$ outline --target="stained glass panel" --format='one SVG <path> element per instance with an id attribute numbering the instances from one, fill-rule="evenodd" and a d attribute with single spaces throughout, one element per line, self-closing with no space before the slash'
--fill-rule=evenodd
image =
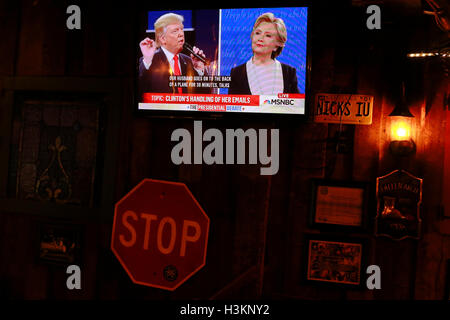
<path id="1" fill-rule="evenodd" d="M 94 188 L 96 169 L 97 151 L 99 147 L 99 120 L 100 104 L 86 102 L 54 101 L 23 99 L 15 109 L 12 131 L 8 185 L 8 196 L 12 198 L 82 205 L 92 207 L 94 199 Z"/>

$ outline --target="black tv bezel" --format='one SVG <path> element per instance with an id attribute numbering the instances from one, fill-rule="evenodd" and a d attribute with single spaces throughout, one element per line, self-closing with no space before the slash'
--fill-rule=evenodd
<path id="1" fill-rule="evenodd" d="M 149 11 L 178 10 L 205 10 L 247 8 L 270 7 L 276 8 L 303 7 L 308 7 L 307 30 L 306 68 L 305 85 L 305 114 L 279 113 L 232 112 L 215 111 L 215 112 L 208 111 L 148 110 L 139 109 L 138 86 L 138 68 L 136 65 L 133 80 L 133 112 L 135 116 L 140 117 L 163 119 L 211 120 L 235 120 L 240 121 L 263 122 L 293 121 L 295 123 L 306 122 L 312 113 L 312 105 L 313 101 L 311 84 L 312 68 L 312 47 L 311 43 L 312 35 L 311 25 L 313 12 L 314 12 L 313 5 L 308 1 L 300 1 L 295 5 L 289 4 L 284 1 L 278 2 L 272 0 L 270 1 L 265 1 L 256 6 L 254 4 L 242 5 L 242 1 L 235 5 L 229 2 L 225 5 L 209 6 L 203 6 L 198 4 L 192 5 L 186 5 L 186 3 L 174 4 L 170 6 L 165 6 L 161 4 L 151 5 L 142 5 L 137 9 L 139 14 L 135 38 L 135 43 L 138 44 L 142 39 L 139 40 L 142 29 L 146 27 L 141 24 L 146 20 L 148 10 Z M 141 55 L 140 50 L 137 44 L 135 48 L 134 61 L 138 62 Z M 142 15 L 145 14 L 145 19 Z"/>

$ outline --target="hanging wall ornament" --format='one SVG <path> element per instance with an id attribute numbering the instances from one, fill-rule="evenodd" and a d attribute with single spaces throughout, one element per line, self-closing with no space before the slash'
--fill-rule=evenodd
<path id="1" fill-rule="evenodd" d="M 420 209 L 422 198 L 422 186 L 423 180 L 403 170 L 396 170 L 386 175 L 377 178 L 376 192 L 377 194 L 377 214 L 375 220 L 375 236 L 386 236 L 396 240 L 401 240 L 407 238 L 419 239 L 421 226 Z"/>

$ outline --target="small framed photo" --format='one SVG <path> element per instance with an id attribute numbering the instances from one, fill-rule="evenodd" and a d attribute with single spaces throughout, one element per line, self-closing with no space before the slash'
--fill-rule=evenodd
<path id="1" fill-rule="evenodd" d="M 312 179 L 312 190 L 310 220 L 310 226 L 318 228 L 337 228 L 358 231 L 363 231 L 367 226 L 367 214 L 369 191 L 369 184 L 365 182 L 353 182 L 337 181 L 317 179 Z"/>
<path id="2" fill-rule="evenodd" d="M 38 223 L 38 261 L 42 263 L 46 263 L 60 265 L 80 264 L 81 254 L 81 226 L 68 224 Z"/>
<path id="3" fill-rule="evenodd" d="M 363 265 L 363 242 L 358 242 L 354 240 L 344 242 L 335 240 L 326 239 L 309 238 L 307 241 L 307 257 L 306 280 L 311 281 L 325 283 L 330 283 L 353 286 L 357 287 L 361 286 L 362 271 Z"/>

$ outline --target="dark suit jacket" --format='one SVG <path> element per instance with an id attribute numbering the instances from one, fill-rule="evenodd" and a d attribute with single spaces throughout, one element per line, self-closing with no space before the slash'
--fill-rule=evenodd
<path id="1" fill-rule="evenodd" d="M 150 68 L 147 70 L 144 65 L 143 61 L 143 57 L 140 58 L 139 63 L 139 92 L 141 98 L 144 92 L 159 93 L 178 93 L 176 88 L 169 86 L 170 66 L 166 56 L 160 47 L 155 53 Z M 179 61 L 182 75 L 189 76 L 198 76 L 198 73 L 194 69 L 192 61 L 190 57 L 181 53 L 179 55 Z M 211 88 L 192 88 L 182 87 L 182 93 L 211 93 Z"/>
<path id="2" fill-rule="evenodd" d="M 246 62 L 232 69 L 230 73 L 231 81 L 229 89 L 227 94 L 237 94 L 250 95 L 251 93 L 248 80 L 246 69 Z M 286 64 L 281 63 L 283 78 L 284 88 L 283 93 L 300 93 L 298 87 L 298 82 L 296 74 L 296 69 Z"/>

